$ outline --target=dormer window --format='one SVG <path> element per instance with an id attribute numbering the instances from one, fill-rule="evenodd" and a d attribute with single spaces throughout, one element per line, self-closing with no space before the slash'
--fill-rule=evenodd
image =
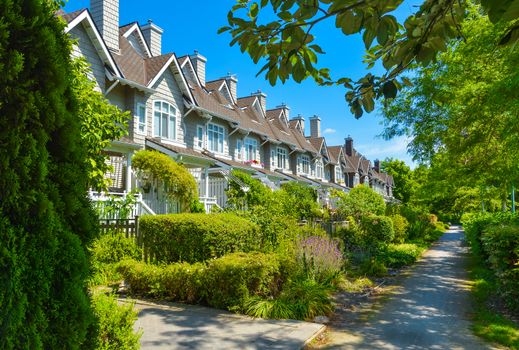
<path id="1" fill-rule="evenodd" d="M 167 102 L 163 101 L 154 101 L 154 136 L 172 140 L 176 140 L 176 131 L 177 109 L 171 104 Z"/>

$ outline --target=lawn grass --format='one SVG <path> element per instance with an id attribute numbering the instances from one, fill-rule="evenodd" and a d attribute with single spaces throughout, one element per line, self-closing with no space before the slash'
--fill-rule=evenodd
<path id="1" fill-rule="evenodd" d="M 470 276 L 473 283 L 472 290 L 472 294 L 475 307 L 473 317 L 473 322 L 472 329 L 475 334 L 490 342 L 505 346 L 511 349 L 519 349 L 519 329 L 518 325 L 489 307 L 490 301 L 497 296 L 495 277 L 491 271 L 487 269 L 480 257 L 472 255 Z"/>

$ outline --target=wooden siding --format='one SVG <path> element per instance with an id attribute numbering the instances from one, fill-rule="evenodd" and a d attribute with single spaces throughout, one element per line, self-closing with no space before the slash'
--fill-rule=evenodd
<path id="1" fill-rule="evenodd" d="M 85 57 L 92 71 L 88 73 L 88 77 L 92 80 L 96 82 L 96 88 L 100 91 L 105 91 L 105 70 L 103 61 L 102 61 L 83 24 L 80 24 L 73 28 L 69 33 L 71 37 L 77 40 L 77 44 L 74 44 L 72 53 L 73 57 Z"/>

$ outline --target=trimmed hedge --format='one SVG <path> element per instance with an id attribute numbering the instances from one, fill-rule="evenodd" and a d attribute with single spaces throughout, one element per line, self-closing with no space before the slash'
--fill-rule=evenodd
<path id="1" fill-rule="evenodd" d="M 208 214 L 177 214 L 150 216 L 144 216 L 140 221 L 140 229 L 143 236 L 144 253 L 154 261 L 164 263 L 170 263 L 183 261 L 192 263 L 220 257 L 228 253 L 256 251 L 261 249 L 262 239 L 258 226 L 245 219 L 230 213 Z"/>
<path id="2" fill-rule="evenodd" d="M 285 278 L 279 259 L 274 254 L 252 253 L 233 253 L 206 263 L 175 263 L 168 265 L 158 266 L 132 260 L 126 260 L 120 263 L 118 270 L 124 277 L 129 286 L 129 291 L 133 294 L 164 298 L 168 300 L 181 302 L 206 304 L 218 308 L 241 309 L 247 299 L 253 296 L 269 297 L 277 295 Z"/>

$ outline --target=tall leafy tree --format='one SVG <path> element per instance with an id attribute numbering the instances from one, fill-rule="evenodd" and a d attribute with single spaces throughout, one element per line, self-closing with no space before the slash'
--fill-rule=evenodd
<path id="1" fill-rule="evenodd" d="M 381 169 L 389 175 L 393 176 L 394 180 L 395 187 L 393 191 L 394 197 L 404 203 L 408 203 L 410 200 L 414 190 L 415 190 L 415 183 L 413 177 L 413 173 L 410 167 L 403 161 L 391 158 L 388 158 L 381 162 Z"/>
<path id="2" fill-rule="evenodd" d="M 463 182 L 472 187 L 501 187 L 504 198 L 512 183 L 517 183 L 519 179 L 519 157 L 516 151 L 519 131 L 519 54 L 517 46 L 496 48 L 496 44 L 507 30 L 506 26 L 492 25 L 486 16 L 482 15 L 479 7 L 472 6 L 468 17 L 460 26 L 466 41 L 452 43 L 446 53 L 440 55 L 438 62 L 426 68 L 419 69 L 413 80 L 414 85 L 392 101 L 384 111 L 386 127 L 385 136 L 389 138 L 396 135 L 407 134 L 414 138 L 409 148 L 416 160 L 428 162 L 442 163 L 441 169 L 449 169 L 450 178 L 455 179 L 455 183 Z"/>
<path id="3" fill-rule="evenodd" d="M 88 169 L 85 163 L 86 149 L 81 139 L 78 106 L 72 87 L 71 45 L 64 33 L 64 24 L 56 18 L 57 2 L 49 0 L 0 0 L 0 108 L 0 284 L 0 349 L 74 349 L 87 346 L 93 319 L 85 286 L 88 269 L 85 246 L 96 232 L 95 218 L 86 196 Z"/>
<path id="4" fill-rule="evenodd" d="M 404 2 L 400 0 L 238 0 L 228 15 L 228 26 L 221 28 L 220 32 L 230 32 L 233 38 L 230 45 L 238 44 L 242 52 L 247 52 L 255 64 L 263 60 L 264 64 L 258 74 L 263 72 L 273 86 L 279 79 L 282 83 L 291 77 L 297 82 L 310 78 L 323 85 L 343 85 L 348 91 L 345 96 L 354 115 L 358 118 L 365 112 L 374 110 L 374 100 L 381 97 L 394 98 L 401 87 L 411 84 L 406 78 L 399 78 L 400 74 L 416 63 L 426 65 L 435 60 L 436 52 L 446 51 L 448 41 L 460 36 L 460 25 L 467 13 L 468 0 L 424 0 L 415 13 L 409 16 L 403 23 L 399 23 L 393 13 Z M 366 62 L 370 68 L 380 61 L 387 72 L 380 77 L 369 73 L 354 83 L 350 77 L 333 77 L 329 69 L 318 64 L 318 57 L 325 52 L 312 32 L 323 21 L 333 21 L 335 27 L 345 35 L 361 35 L 367 51 Z M 519 37 L 519 24 L 516 20 L 519 16 L 518 0 L 484 0 L 480 1 L 492 23 L 506 23 L 506 30 L 501 33 L 499 44 L 515 43 Z M 273 11 L 274 17 L 268 16 Z"/>

